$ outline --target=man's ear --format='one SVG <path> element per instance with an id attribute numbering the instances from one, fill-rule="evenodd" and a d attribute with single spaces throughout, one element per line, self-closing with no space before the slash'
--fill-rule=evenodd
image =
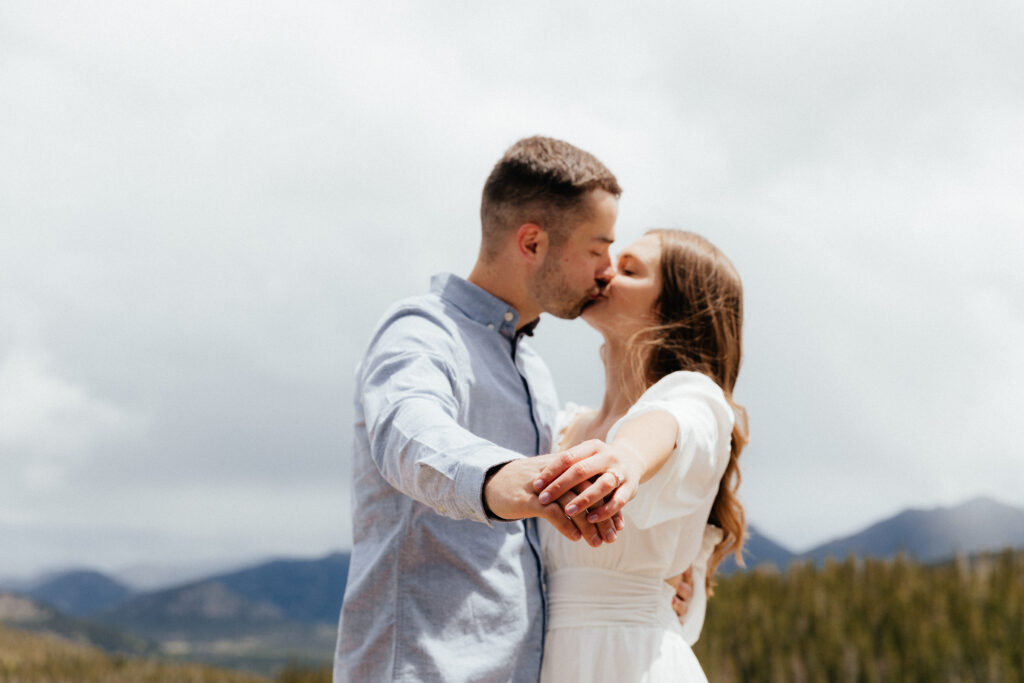
<path id="1" fill-rule="evenodd" d="M 534 223 L 525 223 L 519 227 L 516 236 L 516 243 L 519 254 L 529 262 L 538 262 L 544 259 L 549 245 L 547 232 Z"/>

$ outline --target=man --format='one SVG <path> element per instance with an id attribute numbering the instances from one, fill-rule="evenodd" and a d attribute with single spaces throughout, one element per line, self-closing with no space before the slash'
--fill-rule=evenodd
<path id="1" fill-rule="evenodd" d="M 526 457 L 551 451 L 556 396 L 548 370 L 523 338 L 531 334 L 542 311 L 566 318 L 576 317 L 613 275 L 609 253 L 621 190 L 613 174 L 592 155 L 562 141 L 534 136 L 515 143 L 495 166 L 485 185 L 481 207 L 482 241 L 478 259 L 467 281 L 452 275 L 434 276 L 430 294 L 402 301 L 388 311 L 377 328 L 357 372 L 353 493 L 354 546 L 340 622 L 334 674 L 336 681 L 432 680 L 537 681 L 544 635 L 543 575 L 534 518 L 541 517 L 568 537 L 595 545 L 615 539 L 612 524 L 597 530 L 581 516 L 570 521 L 556 502 L 541 506 L 531 484 L 551 456 Z"/>

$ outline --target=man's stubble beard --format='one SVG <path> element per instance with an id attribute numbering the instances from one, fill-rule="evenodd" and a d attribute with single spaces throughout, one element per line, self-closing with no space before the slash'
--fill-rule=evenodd
<path id="1" fill-rule="evenodd" d="M 538 301 L 545 312 L 563 319 L 576 319 L 591 301 L 597 285 L 582 293 L 574 291 L 567 281 L 563 272 L 558 266 L 560 260 L 557 253 L 549 253 L 541 267 L 531 278 L 529 284 L 531 295 Z"/>

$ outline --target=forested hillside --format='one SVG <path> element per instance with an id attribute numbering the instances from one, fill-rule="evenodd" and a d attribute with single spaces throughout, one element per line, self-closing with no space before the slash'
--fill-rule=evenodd
<path id="1" fill-rule="evenodd" d="M 704 631 L 694 650 L 712 682 L 895 681 L 1024 681 L 1024 553 L 1009 551 L 934 565 L 922 565 L 906 559 L 829 561 L 820 569 L 809 562 L 793 565 L 785 572 L 760 570 L 732 575 L 719 581 L 709 607 Z"/>

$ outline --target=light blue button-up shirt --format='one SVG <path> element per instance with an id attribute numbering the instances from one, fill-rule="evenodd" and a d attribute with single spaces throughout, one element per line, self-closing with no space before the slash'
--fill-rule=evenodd
<path id="1" fill-rule="evenodd" d="M 550 450 L 557 401 L 548 369 L 516 330 L 519 315 L 510 305 L 453 274 L 434 276 L 430 294 L 399 302 L 385 314 L 357 371 L 352 489 L 354 542 L 341 617 L 335 663 L 335 681 L 536 681 L 539 677 L 544 631 L 544 608 L 539 544 L 534 521 L 489 522 L 482 504 L 484 477 L 492 466 Z"/>

